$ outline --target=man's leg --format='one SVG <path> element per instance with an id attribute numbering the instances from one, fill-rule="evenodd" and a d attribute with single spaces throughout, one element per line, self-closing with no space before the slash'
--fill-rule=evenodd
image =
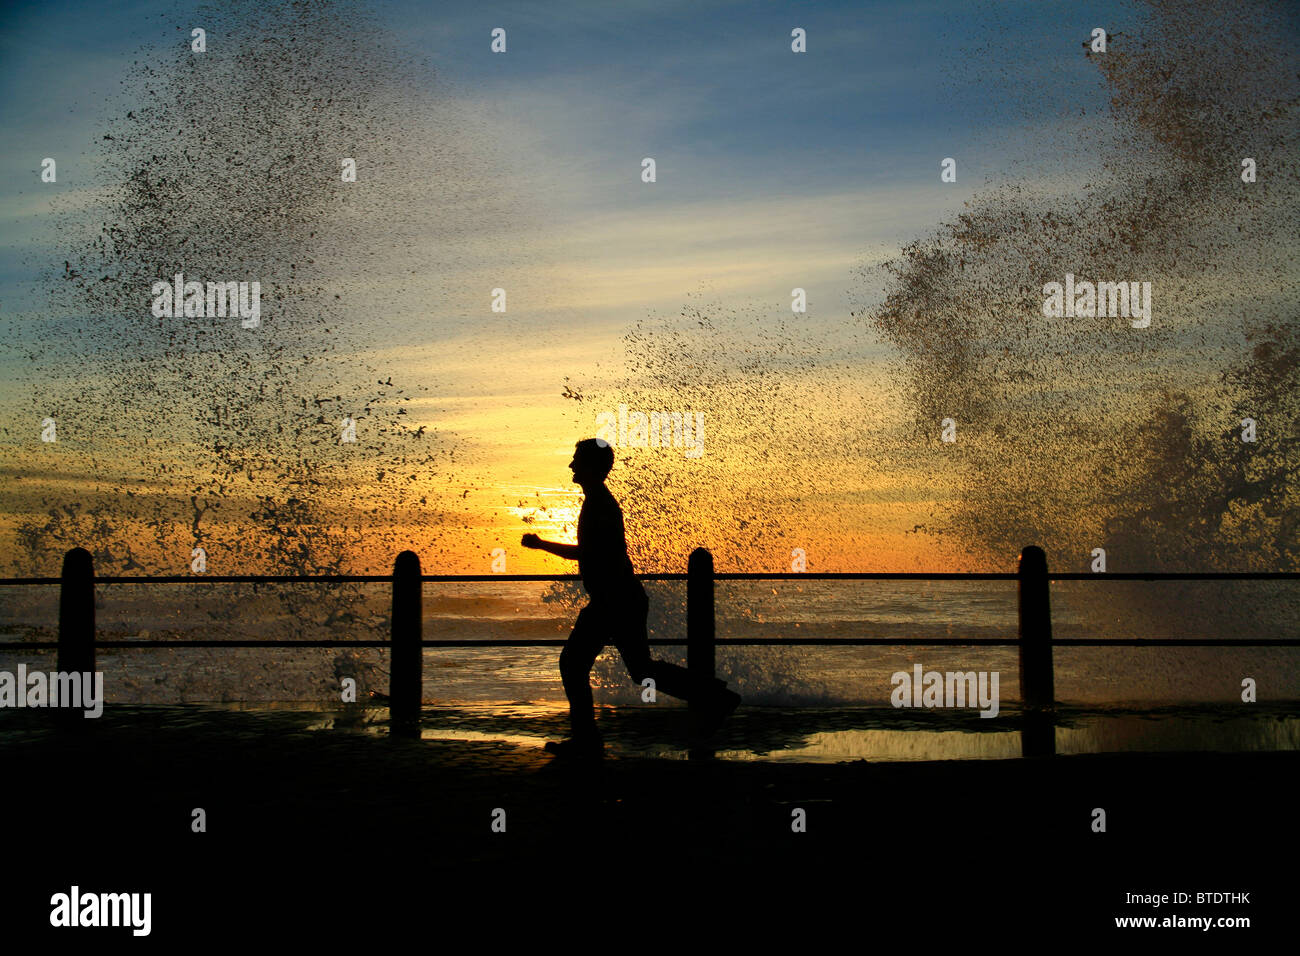
<path id="1" fill-rule="evenodd" d="M 633 680 L 640 684 L 647 676 L 654 681 L 656 690 L 688 702 L 693 697 L 704 698 L 725 691 L 725 682 L 717 679 L 701 682 L 694 679 L 686 668 L 669 662 L 651 659 L 646 626 L 648 602 L 643 590 L 638 594 L 632 594 L 622 606 L 623 616 L 617 623 L 615 643 Z"/>
<path id="2" fill-rule="evenodd" d="M 592 740 L 597 738 L 593 698 L 589 682 L 589 672 L 604 646 L 603 625 L 600 616 L 589 605 L 580 611 L 570 636 L 561 652 L 559 662 L 562 680 L 569 706 L 572 737 L 576 740 Z"/>

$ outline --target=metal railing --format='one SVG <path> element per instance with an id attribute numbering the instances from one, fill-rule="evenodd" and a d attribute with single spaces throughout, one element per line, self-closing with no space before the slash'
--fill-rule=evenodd
<path id="1" fill-rule="evenodd" d="M 1300 646 L 1300 638 L 1241 639 L 1087 638 L 1053 640 L 1049 588 L 1050 581 L 1296 580 L 1300 572 L 1049 573 L 1044 550 L 1033 545 L 1022 550 L 1016 573 L 910 572 L 790 573 L 716 573 L 711 552 L 701 547 L 690 553 L 687 573 L 652 573 L 637 575 L 640 580 L 687 582 L 687 634 L 685 640 L 653 640 L 651 646 L 687 646 L 687 667 L 693 678 L 709 680 L 715 675 L 715 648 L 719 645 L 746 646 L 1018 646 L 1022 706 L 1022 751 L 1026 757 L 1055 754 L 1053 646 Z M 59 578 L 0 578 L 0 585 L 56 585 L 60 587 L 58 642 L 0 642 L 0 651 L 45 650 L 57 647 L 59 672 L 94 672 L 96 648 L 273 647 L 385 647 L 391 649 L 390 710 L 395 733 L 419 733 L 423 680 L 421 651 L 428 647 L 519 647 L 564 646 L 564 639 L 425 640 L 422 633 L 422 585 L 427 582 L 579 581 L 579 575 L 529 575 L 507 574 L 424 575 L 414 551 L 398 554 L 392 575 L 287 575 L 95 576 L 92 555 L 82 547 L 67 551 Z M 1018 637 L 1013 640 L 991 638 L 716 638 L 714 585 L 718 581 L 767 581 L 771 580 L 903 580 L 1016 581 L 1018 585 Z M 393 591 L 390 640 L 156 640 L 96 641 L 94 584 L 311 583 L 390 583 Z"/>

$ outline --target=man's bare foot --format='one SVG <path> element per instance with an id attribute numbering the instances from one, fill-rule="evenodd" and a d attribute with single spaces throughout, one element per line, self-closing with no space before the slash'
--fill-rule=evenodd
<path id="1" fill-rule="evenodd" d="M 699 733 L 703 736 L 710 736 L 716 732 L 730 715 L 737 709 L 742 699 L 740 695 L 724 687 L 716 693 L 710 696 L 701 712 L 696 726 Z"/>

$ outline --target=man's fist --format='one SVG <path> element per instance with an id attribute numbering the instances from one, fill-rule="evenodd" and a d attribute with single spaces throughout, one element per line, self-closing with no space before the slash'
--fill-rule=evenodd
<path id="1" fill-rule="evenodd" d="M 537 549 L 541 547 L 541 542 L 538 536 L 532 533 L 527 533 L 522 536 L 521 543 L 524 548 Z"/>

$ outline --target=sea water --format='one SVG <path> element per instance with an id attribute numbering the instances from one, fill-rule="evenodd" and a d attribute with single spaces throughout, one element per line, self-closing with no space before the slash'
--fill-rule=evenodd
<path id="1" fill-rule="evenodd" d="M 717 582 L 716 617 L 718 640 L 816 638 L 832 643 L 814 646 L 718 646 L 717 671 L 746 701 L 713 744 L 719 757 L 780 760 L 917 759 L 1019 756 L 1019 688 L 1017 647 L 962 645 L 962 639 L 1016 640 L 1017 598 L 1015 581 L 811 580 Z M 1295 749 L 1299 747 L 1300 649 L 1281 647 L 1057 647 L 1054 652 L 1058 751 L 1194 749 Z M 387 710 L 375 707 L 371 692 L 387 693 L 387 649 L 366 647 L 296 648 L 100 648 L 96 666 L 105 673 L 106 705 L 217 703 L 319 710 L 321 726 L 384 730 Z M 96 629 L 100 640 L 385 640 L 391 601 L 385 584 L 338 585 L 99 585 Z M 1145 582 L 1087 580 L 1052 583 L 1051 596 L 1055 639 L 1205 638 L 1236 641 L 1298 636 L 1300 586 L 1290 581 L 1191 581 Z M 469 740 L 490 739 L 536 744 L 565 732 L 564 697 L 557 670 L 558 646 L 428 648 L 424 655 L 425 735 Z M 423 589 L 425 640 L 564 640 L 585 597 L 576 582 L 428 582 Z M 611 751 L 684 757 L 691 747 L 681 703 L 633 683 L 611 645 L 593 667 L 592 683 Z M 892 675 L 919 665 L 926 671 L 999 673 L 999 717 L 982 721 L 975 707 L 898 708 L 891 705 Z M 0 640 L 52 642 L 57 632 L 57 588 L 12 586 L 0 589 Z M 648 582 L 650 641 L 683 641 L 686 631 L 684 582 Z M 0 652 L 0 669 L 51 664 L 51 650 Z M 835 646 L 853 638 L 921 639 L 933 645 Z M 656 646 L 654 655 L 684 663 L 685 646 Z M 356 704 L 345 703 L 344 680 L 356 682 Z M 1257 687 L 1254 704 L 1241 699 L 1247 678 Z"/>

